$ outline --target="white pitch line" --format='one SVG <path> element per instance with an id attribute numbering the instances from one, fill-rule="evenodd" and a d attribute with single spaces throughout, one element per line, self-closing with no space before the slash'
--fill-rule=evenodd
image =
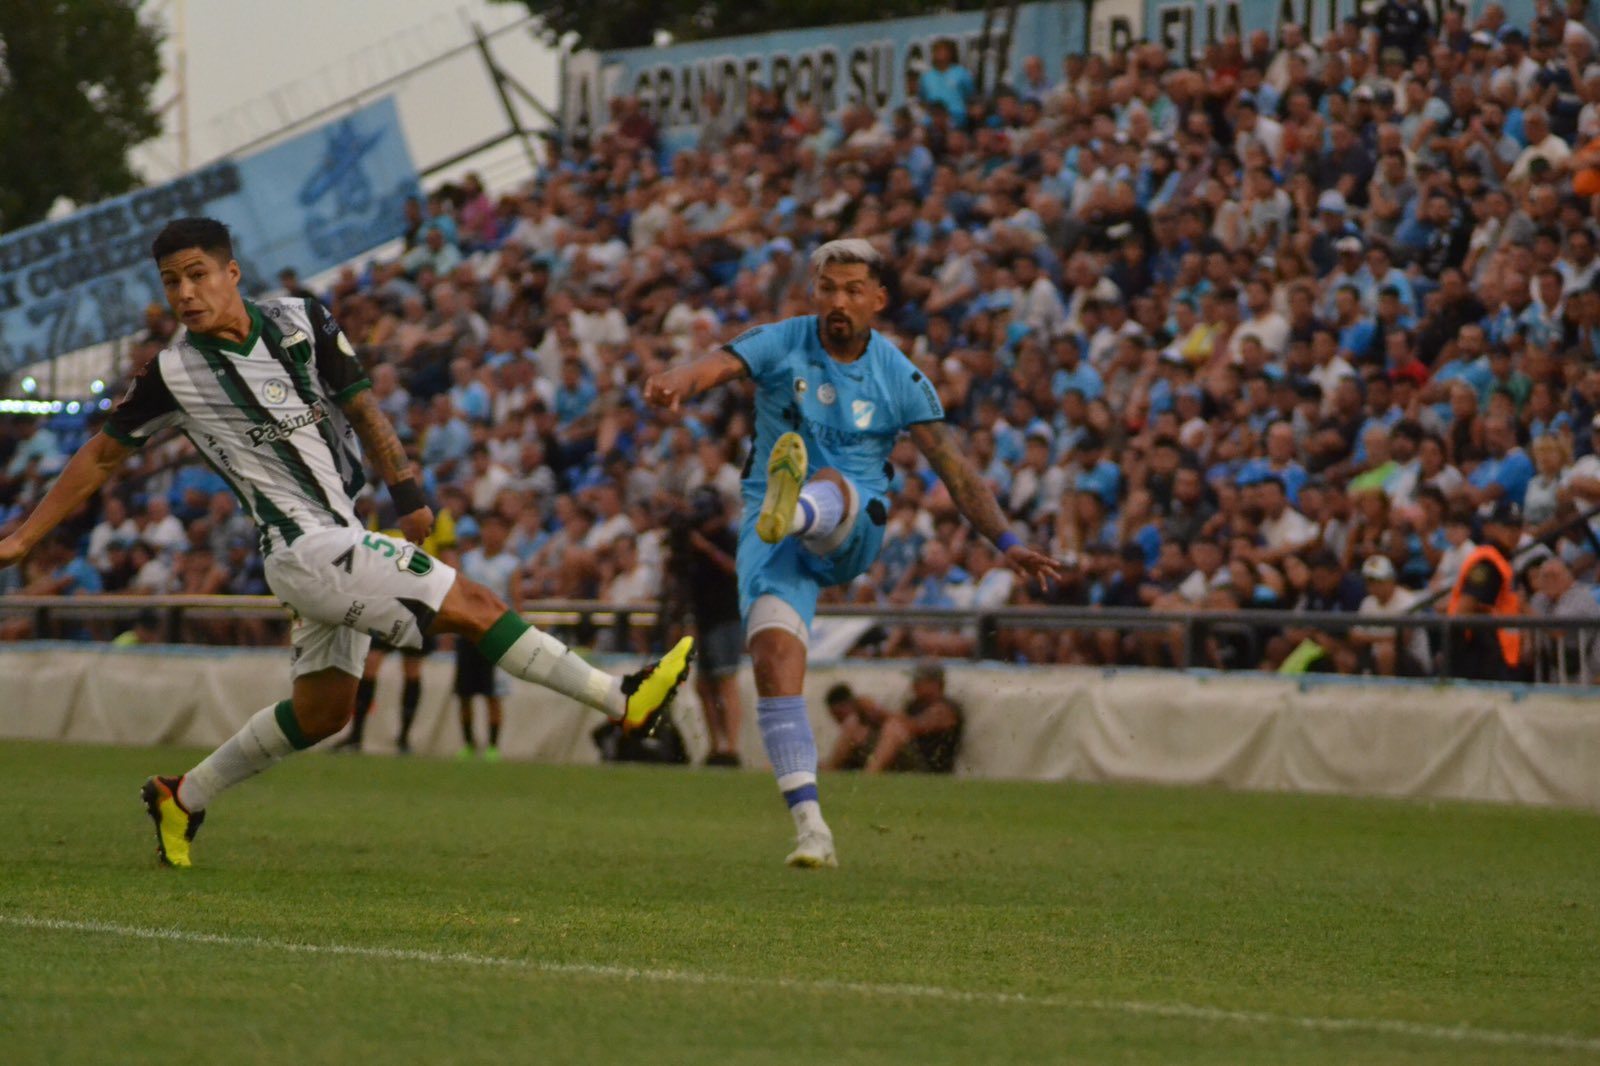
<path id="1" fill-rule="evenodd" d="M 1377 1018 L 1306 1016 L 1220 1008 L 1176 1002 L 1090 999 L 916 985 L 755 976 L 641 968 L 606 964 L 557 962 L 468 953 L 342 944 L 319 944 L 99 922 L 0 914 L 0 927 L 97 934 L 136 939 L 427 964 L 528 970 L 539 973 L 673 984 L 760 987 L 800 992 L 1063 1010 L 1088 1011 L 1228 1023 L 1248 1027 L 1281 1027 L 1323 1032 L 1397 1036 L 1440 1042 L 1467 1043 L 1600 1053 L 1600 1039 L 1570 1035 L 1427 1024 Z"/>

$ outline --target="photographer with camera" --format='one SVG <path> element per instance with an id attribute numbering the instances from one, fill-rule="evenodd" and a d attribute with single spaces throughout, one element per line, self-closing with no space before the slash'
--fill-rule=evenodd
<path id="1" fill-rule="evenodd" d="M 687 510 L 676 512 L 669 520 L 670 571 L 682 584 L 680 595 L 692 612 L 701 655 L 694 678 L 712 746 L 705 765 L 715 767 L 739 767 L 738 744 L 742 715 L 736 675 L 744 652 L 738 599 L 735 558 L 737 539 L 720 492 L 708 483 L 692 492 Z"/>

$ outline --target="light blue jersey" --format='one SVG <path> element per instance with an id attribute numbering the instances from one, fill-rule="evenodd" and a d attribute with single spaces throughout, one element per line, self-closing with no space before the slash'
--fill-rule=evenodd
<path id="1" fill-rule="evenodd" d="M 888 459 L 899 433 L 916 424 L 943 420 L 944 413 L 935 388 L 896 347 L 874 331 L 861 358 L 848 364 L 835 361 L 821 345 L 815 316 L 804 316 L 750 329 L 726 347 L 747 366 L 757 384 L 754 445 L 742 488 L 745 504 L 737 558 L 741 612 L 747 619 L 752 603 L 763 595 L 775 596 L 794 609 L 809 627 L 821 588 L 848 582 L 868 569 L 881 550 L 890 478 Z M 810 471 L 832 467 L 851 481 L 861 499 L 860 514 L 845 539 L 826 555 L 818 555 L 794 536 L 772 546 L 760 540 L 754 529 L 766 487 L 766 461 L 779 435 L 798 431 L 806 446 Z"/>
<path id="2" fill-rule="evenodd" d="M 841 472 L 868 496 L 883 496 L 888 488 L 887 460 L 899 434 L 914 424 L 944 420 L 944 412 L 933 384 L 891 343 L 874 330 L 863 355 L 853 363 L 839 363 L 822 348 L 816 316 L 803 316 L 749 329 L 726 347 L 745 364 L 756 384 L 754 460 L 744 480 L 744 498 L 758 507 L 766 487 L 765 458 L 780 435 L 793 430 L 803 437 L 812 470 L 828 466 Z"/>

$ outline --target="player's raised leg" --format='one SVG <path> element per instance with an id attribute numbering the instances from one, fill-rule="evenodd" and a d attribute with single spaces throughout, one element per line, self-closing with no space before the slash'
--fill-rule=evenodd
<path id="1" fill-rule="evenodd" d="M 434 621 L 434 632 L 458 634 L 472 640 L 486 659 L 515 676 L 559 692 L 620 721 L 625 731 L 651 731 L 668 708 L 678 688 L 687 677 L 693 654 L 693 638 L 685 637 L 661 659 L 623 678 L 594 667 L 556 638 L 528 624 L 490 590 L 458 574 Z"/>
<path id="2" fill-rule="evenodd" d="M 802 537 L 816 554 L 826 555 L 842 538 L 833 535 L 853 519 L 851 504 L 855 496 L 848 480 L 831 467 L 818 470 L 808 481 L 808 453 L 800 434 L 789 432 L 779 436 L 769 456 L 767 467 L 767 486 L 757 521 L 757 534 L 765 543 L 774 544 L 791 535 Z"/>

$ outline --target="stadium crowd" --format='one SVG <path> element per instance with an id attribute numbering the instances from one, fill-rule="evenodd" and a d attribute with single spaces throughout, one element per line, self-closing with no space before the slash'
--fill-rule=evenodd
<path id="1" fill-rule="evenodd" d="M 1070 56 L 1057 72 L 1030 56 L 997 92 L 981 94 L 947 42 L 909 83 L 910 102 L 878 113 L 856 104 L 831 115 L 754 86 L 743 101 L 709 98 L 695 144 L 669 148 L 643 106 L 623 97 L 591 139 L 553 145 L 549 167 L 528 187 L 493 196 L 472 176 L 410 204 L 404 254 L 345 269 L 318 297 L 328 303 L 370 367 L 375 391 L 418 463 L 441 520 L 431 547 L 442 555 L 481 549 L 486 525 L 518 560 L 513 595 L 639 602 L 687 595 L 672 579 L 684 500 L 710 485 L 735 515 L 751 433 L 746 394 L 730 386 L 675 414 L 645 408 L 639 390 L 651 372 L 724 343 L 752 324 L 807 312 L 807 252 L 828 238 L 862 235 L 893 258 L 899 285 L 883 330 L 926 372 L 1020 533 L 1073 565 L 1060 587 L 1024 588 L 968 530 L 909 442 L 893 453 L 895 496 L 881 562 L 838 598 L 927 608 L 1010 603 L 1181 609 L 1301 608 L 1384 615 L 1451 587 L 1488 521 L 1512 527 L 1511 545 L 1549 535 L 1551 547 L 1518 558 L 1529 611 L 1595 617 L 1596 539 L 1575 516 L 1600 503 L 1600 15 L 1578 0 L 1516 27 L 1494 3 L 1474 22 L 1450 8 L 1436 26 L 1416 0 L 1389 0 L 1366 26 L 1350 19 L 1318 45 L 1296 26 L 1219 41 L 1189 66 L 1153 43 L 1110 56 Z M 252 533 L 219 480 L 180 438 L 147 449 L 128 478 L 22 571 L 0 574 L 0 591 L 265 592 Z M 1431 653 L 1426 635 L 1372 629 L 1209 639 L 1201 653 L 1211 666 L 1423 672 Z M 17 522 L 94 423 L 64 416 L 0 422 L 0 535 Z M 1178 653 L 1165 633 L 1006 630 L 999 653 L 1019 661 L 1162 665 Z M 883 627 L 862 634 L 867 654 L 954 655 L 972 651 L 971 632 Z M 134 362 L 152 357 L 176 326 L 154 308 Z M 382 491 L 365 499 L 376 526 L 393 517 Z"/>

